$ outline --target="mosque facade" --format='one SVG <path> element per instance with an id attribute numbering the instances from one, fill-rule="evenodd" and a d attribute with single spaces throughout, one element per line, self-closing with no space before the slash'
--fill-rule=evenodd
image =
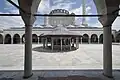
<path id="1" fill-rule="evenodd" d="M 86 26 L 82 24 L 80 25 L 76 25 L 75 22 L 75 17 L 51 17 L 45 16 L 44 19 L 44 25 L 40 25 L 43 27 L 33 27 L 32 34 L 32 36 L 33 40 L 32 38 L 33 43 L 38 44 L 42 43 L 42 35 L 48 33 L 49 33 L 54 30 L 56 26 L 60 25 L 64 27 L 70 31 L 74 33 L 74 32 L 80 35 L 80 36 L 78 40 L 79 43 L 81 44 L 85 43 L 83 44 L 98 44 L 103 43 L 103 28 L 97 27 L 90 27 L 86 25 Z M 23 27 L 11 27 L 13 28 L 5 29 L 1 30 L 0 33 L 0 44 L 22 44 L 26 41 L 24 39 L 25 37 L 25 28 Z M 54 10 L 53 10 L 48 14 L 53 15 L 75 15 L 74 13 L 70 13 L 69 11 L 62 9 L 56 9 Z M 120 42 L 120 35 L 116 30 L 112 30 L 112 42 Z"/>

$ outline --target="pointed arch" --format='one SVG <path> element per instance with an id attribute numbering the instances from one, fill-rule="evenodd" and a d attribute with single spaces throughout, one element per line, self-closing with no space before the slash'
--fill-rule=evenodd
<path id="1" fill-rule="evenodd" d="M 11 44 L 11 35 L 10 34 L 6 34 L 5 37 L 5 42 L 4 40 L 5 44 Z"/>
<path id="2" fill-rule="evenodd" d="M 20 42 L 20 35 L 19 34 L 15 34 L 13 37 L 13 44 L 19 44 Z"/>

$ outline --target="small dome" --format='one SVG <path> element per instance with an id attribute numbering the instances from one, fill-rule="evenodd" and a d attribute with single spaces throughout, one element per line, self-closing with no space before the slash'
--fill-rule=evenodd
<path id="1" fill-rule="evenodd" d="M 86 27 L 84 25 L 80 25 L 80 27 Z"/>
<path id="2" fill-rule="evenodd" d="M 66 27 L 76 27 L 73 25 L 69 25 Z"/>
<path id="3" fill-rule="evenodd" d="M 44 27 L 40 25 L 37 27 L 39 27 L 43 28 Z"/>
<path id="4" fill-rule="evenodd" d="M 43 26 L 45 27 L 54 27 L 52 26 L 48 24 L 48 25 Z"/>
<path id="5" fill-rule="evenodd" d="M 38 25 L 33 26 L 36 27 L 41 27 L 42 28 L 44 26 Z"/>
<path id="6" fill-rule="evenodd" d="M 71 15 L 75 15 L 75 13 L 71 13 Z"/>

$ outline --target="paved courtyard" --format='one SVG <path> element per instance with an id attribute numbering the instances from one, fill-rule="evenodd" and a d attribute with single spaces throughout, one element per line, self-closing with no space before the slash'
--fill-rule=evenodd
<path id="1" fill-rule="evenodd" d="M 33 70 L 40 70 L 44 69 L 48 70 L 59 69 L 102 69 L 103 61 L 102 56 L 103 58 L 103 45 L 101 44 L 80 44 L 78 50 L 67 52 L 62 52 L 54 53 L 44 52 L 34 51 L 33 49 Z M 5 44 L 1 44 L 0 47 L 0 70 L 23 70 L 24 66 L 24 44 L 11 44 L 13 45 Z M 115 69 L 119 69 L 120 67 L 120 45 L 115 45 L 114 43 L 113 48 L 113 68 Z M 43 45 L 39 44 L 41 45 L 35 44 L 33 44 L 33 48 L 35 48 Z"/>

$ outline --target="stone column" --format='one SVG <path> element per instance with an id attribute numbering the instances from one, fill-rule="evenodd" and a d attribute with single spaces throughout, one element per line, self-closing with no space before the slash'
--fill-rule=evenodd
<path id="1" fill-rule="evenodd" d="M 5 35 L 3 35 L 3 44 L 5 44 Z"/>
<path id="2" fill-rule="evenodd" d="M 43 38 L 42 40 L 43 44 L 43 48 L 45 48 L 45 39 Z"/>
<path id="3" fill-rule="evenodd" d="M 99 37 L 98 39 L 98 45 L 99 43 Z"/>
<path id="4" fill-rule="evenodd" d="M 28 2 L 25 0 L 19 0 L 18 3 L 18 4 L 20 8 L 19 7 L 19 12 L 21 17 L 24 22 L 25 26 L 25 52 L 24 67 L 24 74 L 23 78 L 27 78 L 31 77 L 33 73 L 32 72 L 32 27 L 36 19 L 36 18 L 33 14 L 37 13 L 37 11 L 39 4 L 41 0 L 31 0 Z"/>
<path id="5" fill-rule="evenodd" d="M 48 47 L 48 42 L 47 37 L 45 41 L 46 41 L 46 47 Z"/>
<path id="6" fill-rule="evenodd" d="M 104 26 L 103 29 L 103 54 L 104 52 L 103 57 L 103 61 L 104 75 L 105 75 L 109 77 L 112 77 L 112 36 L 111 29 L 111 25 L 107 25 L 109 26 Z"/>
<path id="7" fill-rule="evenodd" d="M 78 37 L 76 37 L 76 48 L 78 49 L 79 48 Z"/>
<path id="8" fill-rule="evenodd" d="M 11 44 L 13 44 L 13 37 L 11 37 Z"/>
<path id="9" fill-rule="evenodd" d="M 63 48 L 62 47 L 62 37 L 60 38 L 61 42 L 61 52 Z"/>
<path id="10" fill-rule="evenodd" d="M 76 38 L 76 50 L 77 48 L 77 36 Z"/>
<path id="11" fill-rule="evenodd" d="M 25 45 L 25 35 L 23 38 L 23 42 Z"/>
<path id="12" fill-rule="evenodd" d="M 81 45 L 82 43 L 82 37 L 80 38 L 81 40 Z"/>
<path id="13" fill-rule="evenodd" d="M 46 44 L 46 37 L 44 40 L 45 44 L 45 49 L 47 47 Z"/>
<path id="14" fill-rule="evenodd" d="M 74 47 L 74 39 L 72 39 L 72 47 Z"/>
<path id="15" fill-rule="evenodd" d="M 70 43 L 70 51 L 71 49 L 71 38 L 69 39 Z"/>
<path id="16" fill-rule="evenodd" d="M 24 66 L 24 78 L 28 78 L 28 77 L 32 76 L 32 25 L 26 25 L 25 28 L 25 53 Z"/>
<path id="17" fill-rule="evenodd" d="M 63 39 L 65 47 L 67 46 L 66 39 L 65 37 L 64 40 Z"/>
<path id="18" fill-rule="evenodd" d="M 99 21 L 102 23 L 103 27 L 103 71 L 104 69 L 103 74 L 108 77 L 113 77 L 112 72 L 112 33 L 111 28 L 112 24 L 116 18 L 118 16 L 116 14 L 112 15 L 114 14 L 110 15 L 105 15 L 99 18 Z"/>
<path id="19" fill-rule="evenodd" d="M 39 43 L 39 35 L 38 37 L 38 45 Z"/>
<path id="20" fill-rule="evenodd" d="M 89 45 L 91 43 L 91 39 L 89 37 L 88 41 Z"/>
<path id="21" fill-rule="evenodd" d="M 54 42 L 53 38 L 52 37 L 51 40 L 52 38 L 51 43 L 51 47 L 53 51 L 54 45 L 53 41 Z"/>
<path id="22" fill-rule="evenodd" d="M 22 44 L 22 37 L 20 35 L 20 44 Z"/>

